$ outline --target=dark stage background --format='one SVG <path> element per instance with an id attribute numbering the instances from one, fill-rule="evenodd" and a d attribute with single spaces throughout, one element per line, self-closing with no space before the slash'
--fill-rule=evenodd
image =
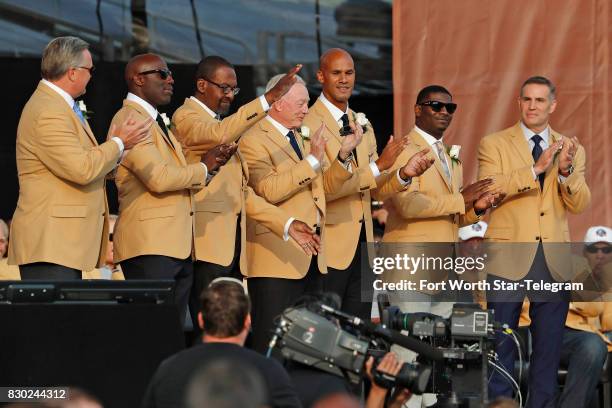
<path id="1" fill-rule="evenodd" d="M 11 78 L 5 82 L 6 91 L 0 106 L 3 116 L 4 129 L 0 135 L 0 172 L 2 181 L 0 199 L 0 219 L 12 219 L 18 196 L 18 183 L 15 156 L 15 142 L 19 118 L 23 107 L 35 89 L 40 78 L 40 59 L 28 58 L 0 58 L 0 70 L 5 78 Z M 127 91 L 123 76 L 124 63 L 95 62 L 96 70 L 87 88 L 87 93 L 82 97 L 91 113 L 88 120 L 99 143 L 104 141 L 111 120 L 115 112 L 120 108 Z M 374 125 L 377 134 L 379 153 L 392 131 L 393 123 L 393 95 L 356 95 L 351 98 L 350 105 L 353 110 L 365 113 Z M 171 104 L 159 110 L 167 113 L 169 117 L 193 91 L 195 65 L 191 64 L 169 65 L 175 76 L 174 95 Z M 234 102 L 233 111 L 256 97 L 253 81 L 253 66 L 237 66 L 238 85 L 241 89 Z M 118 208 L 115 184 L 111 181 L 106 183 L 111 212 L 116 213 Z M 320 90 L 311 88 L 311 104 L 315 101 Z"/>

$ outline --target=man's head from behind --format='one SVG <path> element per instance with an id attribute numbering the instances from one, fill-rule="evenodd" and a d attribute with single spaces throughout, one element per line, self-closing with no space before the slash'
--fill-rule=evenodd
<path id="1" fill-rule="evenodd" d="M 612 229 L 604 226 L 593 226 L 588 229 L 584 238 L 584 248 L 583 253 L 588 262 L 593 272 L 597 274 L 605 264 L 612 262 Z"/>
<path id="2" fill-rule="evenodd" d="M 229 112 L 231 104 L 239 91 L 237 87 L 237 77 L 233 65 L 223 58 L 218 56 L 208 56 L 201 60 L 198 65 L 196 72 L 196 86 L 195 97 L 216 113 L 221 115 L 225 115 Z"/>
<path id="3" fill-rule="evenodd" d="M 289 129 L 294 129 L 301 126 L 305 116 L 308 112 L 309 95 L 304 82 L 302 78 L 296 75 L 297 81 L 283 97 L 272 104 L 269 115 L 282 125 Z M 273 88 L 285 74 L 279 74 L 270 79 L 266 87 L 266 92 Z"/>
<path id="4" fill-rule="evenodd" d="M 322 90 L 324 95 L 327 99 L 341 110 L 345 110 L 349 99 L 353 91 L 355 80 L 355 71 L 353 59 L 349 53 L 342 49 L 338 48 L 332 48 L 324 53 L 320 58 L 319 69 L 317 73 L 317 79 L 322 85 Z"/>
<path id="5" fill-rule="evenodd" d="M 91 55 L 88 48 L 89 44 L 79 38 L 68 36 L 66 37 L 59 37 L 54 39 L 48 43 L 43 52 L 41 63 L 41 74 L 42 78 L 54 83 L 68 93 L 73 99 L 85 93 L 86 87 L 91 77 L 94 68 Z"/>
<path id="6" fill-rule="evenodd" d="M 448 90 L 441 86 L 437 85 L 431 85 L 422 89 L 417 96 L 415 107 L 415 124 L 422 130 L 438 139 L 442 137 L 444 132 L 450 125 L 457 105 L 452 102 L 452 96 Z"/>
<path id="7" fill-rule="evenodd" d="M 231 342 L 243 344 L 249 331 L 251 322 L 250 315 L 250 301 L 242 286 L 238 281 L 225 280 L 215 281 L 201 293 L 201 310 L 198 316 L 199 323 L 204 332 L 204 341 L 222 341 L 226 339 Z"/>
<path id="8" fill-rule="evenodd" d="M 133 93 L 149 103 L 156 108 L 159 106 L 167 105 L 170 101 L 173 94 L 173 88 L 174 80 L 172 74 L 164 60 L 159 56 L 155 54 L 143 54 L 133 57 L 127 64 L 125 70 L 125 79 L 129 92 Z"/>

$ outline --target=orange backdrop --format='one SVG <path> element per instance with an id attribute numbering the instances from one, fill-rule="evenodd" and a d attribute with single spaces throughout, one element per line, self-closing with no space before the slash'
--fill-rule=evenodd
<path id="1" fill-rule="evenodd" d="M 587 151 L 587 180 L 592 192 L 592 204 L 583 214 L 570 217 L 572 240 L 581 241 L 588 226 L 596 224 L 612 225 L 612 130 L 611 126 L 612 94 L 611 40 L 612 36 L 612 3 L 608 0 L 541 0 L 533 2 L 510 0 L 438 0 L 428 2 L 397 0 L 393 2 L 393 63 L 395 134 L 407 134 L 414 124 L 414 103 L 419 89 L 430 84 L 444 85 L 451 92 L 459 107 L 445 136 L 446 144 L 462 144 L 461 157 L 464 164 L 465 183 L 472 181 L 476 175 L 476 152 L 479 141 L 484 135 L 510 126 L 518 121 L 517 100 L 520 84 L 531 75 L 544 75 L 556 83 L 558 106 L 551 119 L 551 127 L 567 136 L 577 136 Z"/>

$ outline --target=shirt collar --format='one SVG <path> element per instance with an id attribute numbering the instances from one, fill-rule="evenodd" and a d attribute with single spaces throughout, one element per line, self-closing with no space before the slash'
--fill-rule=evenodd
<path id="1" fill-rule="evenodd" d="M 217 114 L 206 105 L 194 96 L 191 96 L 190 99 L 198 104 L 209 114 L 214 118 L 218 117 L 217 116 Z"/>
<path id="2" fill-rule="evenodd" d="M 421 129 L 417 126 L 415 124 L 415 131 L 422 136 L 429 145 L 433 147 L 434 143 L 435 143 L 439 140 L 443 145 L 443 136 L 439 139 L 437 139 L 431 135 Z"/>
<path id="3" fill-rule="evenodd" d="M 531 141 L 531 137 L 535 135 L 536 133 L 534 132 L 530 129 L 521 121 L 520 122 L 520 126 L 523 133 L 528 142 Z M 550 127 L 548 126 L 540 133 L 538 133 L 538 135 L 542 137 L 543 141 L 548 144 L 549 140 L 550 131 Z"/>
<path id="4" fill-rule="evenodd" d="M 70 109 L 73 109 L 75 102 L 75 101 L 66 91 L 49 81 L 45 79 L 42 79 L 41 82 L 43 83 L 59 94 L 66 102 L 69 105 Z"/>
<path id="5" fill-rule="evenodd" d="M 155 120 L 157 120 L 158 112 L 156 108 L 154 107 L 149 103 L 136 95 L 131 93 L 128 93 L 125 99 L 136 103 L 145 109 L 146 112 Z"/>
<path id="6" fill-rule="evenodd" d="M 266 116 L 266 118 L 282 135 L 286 137 L 288 132 L 291 130 L 287 128 L 270 116 Z"/>
<path id="7" fill-rule="evenodd" d="M 319 98 L 324 105 L 328 110 L 336 122 L 340 120 L 340 119 L 344 114 L 348 114 L 348 105 L 347 103 L 347 108 L 345 112 L 344 112 L 337 107 L 333 104 L 325 97 L 323 93 L 321 93 L 319 97 Z"/>

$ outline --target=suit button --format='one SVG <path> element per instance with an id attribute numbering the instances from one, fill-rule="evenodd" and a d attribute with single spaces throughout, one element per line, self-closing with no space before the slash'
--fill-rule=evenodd
<path id="1" fill-rule="evenodd" d="M 314 197 L 314 200 L 315 202 L 318 201 L 318 197 Z"/>
<path id="2" fill-rule="evenodd" d="M 194 213 L 192 210 L 190 213 L 190 216 L 193 216 L 194 214 Z"/>
<path id="3" fill-rule="evenodd" d="M 544 216 L 544 212 L 542 212 L 541 211 L 540 216 Z"/>
<path id="4" fill-rule="evenodd" d="M 102 216 L 103 218 L 106 214 L 104 211 L 102 214 Z"/>
<path id="5" fill-rule="evenodd" d="M 538 237 L 537 235 L 535 238 L 536 241 L 539 241 L 540 239 L 539 235 Z"/>

